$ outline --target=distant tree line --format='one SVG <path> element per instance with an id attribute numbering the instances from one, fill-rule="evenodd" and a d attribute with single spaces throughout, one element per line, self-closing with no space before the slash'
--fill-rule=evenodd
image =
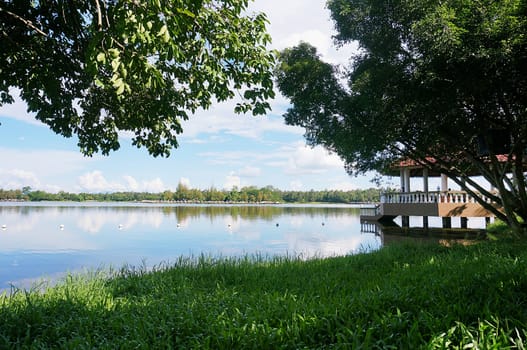
<path id="1" fill-rule="evenodd" d="M 78 202 L 89 201 L 103 201 L 125 202 L 143 201 L 212 202 L 243 203 L 261 203 L 270 202 L 293 203 L 308 203 L 312 202 L 339 203 L 379 202 L 380 192 L 386 189 L 360 189 L 348 191 L 335 190 L 285 191 L 269 186 L 260 188 L 253 186 L 244 187 L 240 189 L 235 187 L 231 190 L 220 190 L 213 187 L 203 190 L 190 188 L 180 183 L 175 191 L 167 190 L 159 193 L 139 192 L 80 193 L 72 193 L 61 191 L 57 193 L 51 193 L 40 190 L 33 190 L 29 187 L 15 190 L 6 190 L 0 189 L 0 200 L 27 201 L 74 201 Z"/>

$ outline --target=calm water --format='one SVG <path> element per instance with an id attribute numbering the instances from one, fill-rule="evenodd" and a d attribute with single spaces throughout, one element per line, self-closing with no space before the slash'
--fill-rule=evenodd
<path id="1" fill-rule="evenodd" d="M 125 264 L 153 266 L 162 262 L 174 261 L 181 256 L 198 256 L 202 254 L 214 256 L 235 256 L 259 254 L 265 256 L 292 255 L 305 257 L 345 255 L 379 248 L 382 240 L 373 233 L 361 233 L 359 209 L 345 205 L 210 206 L 188 205 L 124 204 L 93 203 L 85 204 L 56 203 L 25 204 L 0 203 L 0 290 L 9 288 L 10 284 L 26 288 L 33 282 L 42 278 L 54 280 L 65 273 L 111 266 L 119 268 Z"/>

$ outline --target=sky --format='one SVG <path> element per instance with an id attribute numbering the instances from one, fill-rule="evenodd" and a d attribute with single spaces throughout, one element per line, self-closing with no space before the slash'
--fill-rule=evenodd
<path id="1" fill-rule="evenodd" d="M 263 187 L 269 185 L 284 190 L 348 190 L 375 187 L 370 181 L 374 174 L 356 177 L 348 175 L 340 158 L 320 147 L 306 147 L 302 128 L 285 125 L 282 115 L 288 107 L 288 101 L 278 94 L 271 103 L 272 109 L 266 116 L 238 115 L 233 112 L 234 102 L 218 104 L 205 111 L 199 111 L 183 124 L 183 133 L 179 138 L 180 147 L 173 150 L 169 158 L 154 158 L 144 149 L 138 149 L 131 145 L 131 139 L 121 138 L 121 148 L 107 156 L 84 157 L 79 150 L 75 138 L 67 139 L 52 132 L 48 127 L 34 119 L 34 115 L 27 113 L 25 103 L 19 100 L 13 104 L 0 106 L 0 189 L 19 189 L 25 186 L 50 192 L 95 192 L 138 191 L 158 192 L 175 189 L 180 182 L 189 187 L 203 189 L 214 187 L 220 189 L 249 186 Z M 345 65 L 357 47 L 353 44 L 336 50 L 332 43 L 333 26 L 323 0 L 256 0 L 250 6 L 250 12 L 265 12 L 270 22 L 267 29 L 273 38 L 272 48 L 278 50 L 295 45 L 302 40 L 316 46 L 325 61 Z"/>

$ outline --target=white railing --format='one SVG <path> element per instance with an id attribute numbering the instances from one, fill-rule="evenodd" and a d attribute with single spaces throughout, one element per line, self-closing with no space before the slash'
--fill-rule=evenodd
<path id="1" fill-rule="evenodd" d="M 382 193 L 380 199 L 381 203 L 478 203 L 474 198 L 466 192 L 462 191 L 436 191 L 434 192 L 402 192 Z M 487 197 L 483 197 L 487 203 L 493 202 Z"/>
<path id="2" fill-rule="evenodd" d="M 362 207 L 360 209 L 360 215 L 363 216 L 375 216 L 380 215 L 380 205 L 374 205 L 376 206 Z"/>

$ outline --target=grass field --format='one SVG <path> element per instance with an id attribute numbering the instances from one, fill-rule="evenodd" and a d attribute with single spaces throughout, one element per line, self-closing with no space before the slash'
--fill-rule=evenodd
<path id="1" fill-rule="evenodd" d="M 248 257 L 240 259 L 182 259 L 149 272 L 142 268 L 127 267 L 117 271 L 100 271 L 85 275 L 69 275 L 63 282 L 42 292 L 37 288 L 31 291 L 18 290 L 0 297 L 0 349 L 20 348 L 51 349 L 152 349 L 189 348 L 238 349 L 312 349 L 316 348 L 359 349 L 450 349 L 479 348 L 484 349 L 523 348 L 527 337 L 527 243 L 510 242 L 482 242 L 474 245 L 445 247 L 431 244 L 406 243 L 388 246 L 376 252 L 351 256 L 304 261 L 292 258 L 278 258 Z"/>

